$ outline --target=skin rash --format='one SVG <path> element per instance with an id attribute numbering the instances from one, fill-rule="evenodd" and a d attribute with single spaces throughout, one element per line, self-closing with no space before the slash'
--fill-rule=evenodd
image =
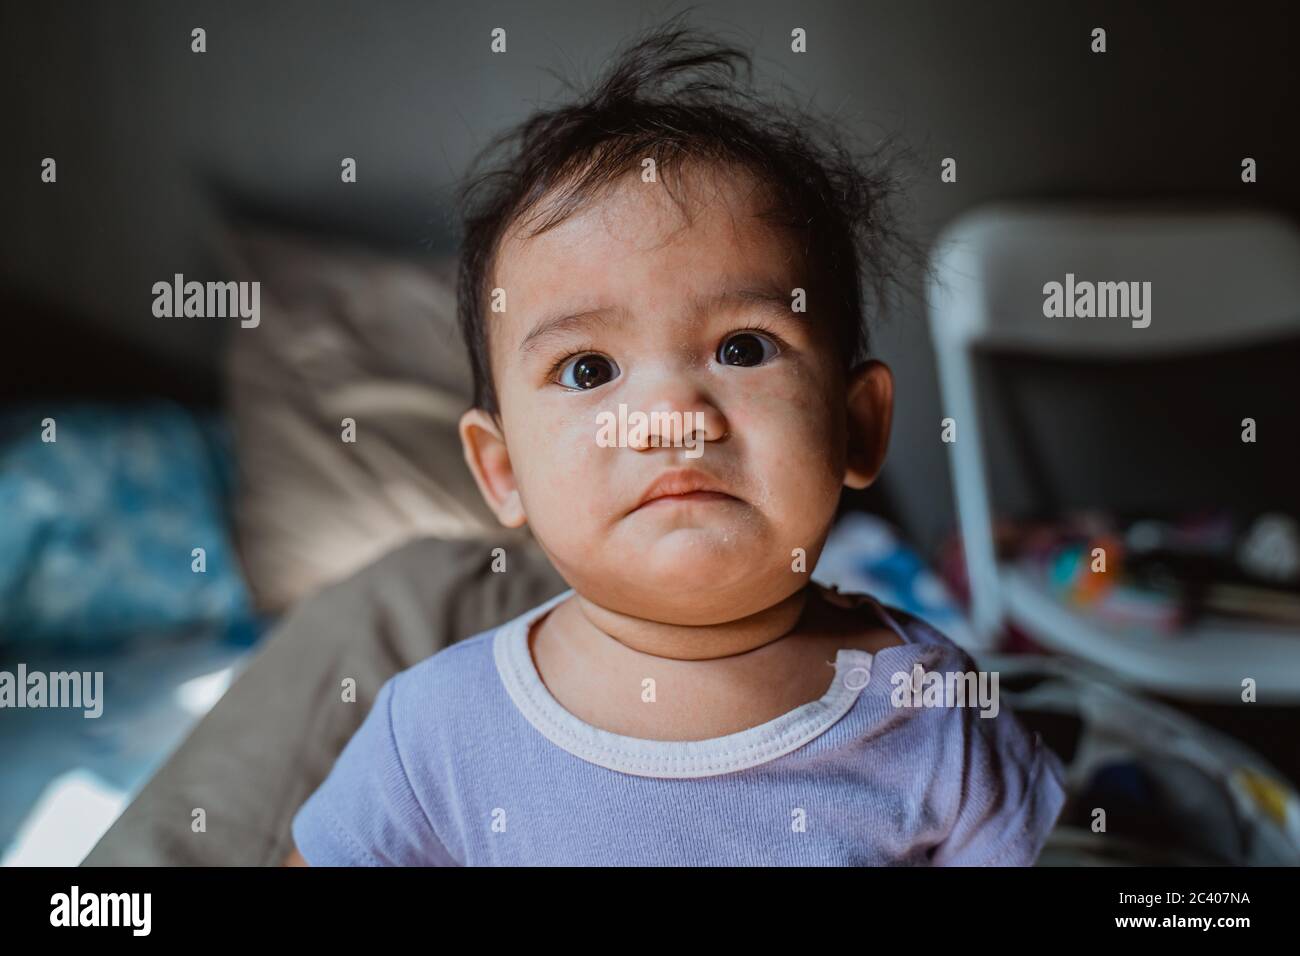
<path id="1" fill-rule="evenodd" d="M 561 224 L 533 238 L 516 222 L 500 245 L 488 287 L 507 290 L 507 311 L 488 314 L 490 355 L 500 414 L 471 409 L 459 423 L 465 457 L 487 502 L 507 528 L 526 524 L 575 594 L 534 624 L 529 646 L 544 684 L 560 704 L 580 719 L 610 732 L 659 740 L 707 739 L 755 726 L 825 694 L 838 647 L 877 650 L 899 639 L 841 598 L 811 584 L 809 577 L 829 533 L 842 487 L 863 488 L 876 479 L 891 429 L 893 382 L 888 368 L 875 360 L 846 371 L 794 238 L 761 219 L 763 192 L 748 175 L 729 169 L 684 171 L 687 217 L 660 185 L 630 174 Z M 703 453 L 691 458 L 681 446 L 602 447 L 597 441 L 598 415 L 622 404 L 643 412 L 691 412 L 700 425 Z M 675 497 L 637 507 L 652 482 L 671 470 L 702 473 L 720 494 Z M 564 386 L 562 363 L 592 352 L 612 362 L 613 378 L 587 390 Z M 750 366 L 720 363 L 719 348 L 730 336 L 749 331 L 768 339 L 776 351 Z M 659 688 L 655 707 L 640 702 L 646 677 Z M 793 289 L 807 289 L 807 312 L 791 310 Z M 794 548 L 805 550 L 807 572 L 792 571 Z"/>

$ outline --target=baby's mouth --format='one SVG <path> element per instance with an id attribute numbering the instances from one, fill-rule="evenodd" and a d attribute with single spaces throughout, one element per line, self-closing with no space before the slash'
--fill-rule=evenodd
<path id="1" fill-rule="evenodd" d="M 737 501 L 734 497 L 723 493 L 699 491 L 682 494 L 666 495 L 655 498 L 639 506 L 637 510 L 659 507 L 671 504 L 701 503 L 706 502 Z"/>
<path id="2" fill-rule="evenodd" d="M 648 508 L 661 508 L 673 506 L 701 506 L 729 502 L 737 502 L 741 500 L 726 491 L 722 482 L 703 472 L 691 469 L 678 469 L 662 473 L 647 487 L 629 513 Z"/>

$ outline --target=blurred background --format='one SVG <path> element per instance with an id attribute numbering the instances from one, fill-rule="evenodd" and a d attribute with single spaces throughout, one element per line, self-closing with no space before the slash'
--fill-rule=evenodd
<path id="1" fill-rule="evenodd" d="M 915 151 L 906 222 L 932 253 L 933 275 L 908 277 L 914 295 L 871 334 L 898 381 L 889 464 L 869 493 L 849 495 L 818 575 L 918 612 L 1005 673 L 1003 689 L 1071 766 L 1071 802 L 1044 862 L 1300 862 L 1300 472 L 1297 468 L 1300 349 L 1297 15 L 1291 4 L 844 2 L 695 3 L 690 22 L 752 51 L 759 87 L 812 102 L 865 142 L 898 135 Z M 295 603 L 418 535 L 475 538 L 490 526 L 455 444 L 454 419 L 468 399 L 468 375 L 455 329 L 453 188 L 490 137 L 564 94 L 548 69 L 590 80 L 616 46 L 683 8 L 681 4 L 357 2 L 44 3 L 0 6 L 2 110 L 0 269 L 0 669 L 101 670 L 118 706 L 96 721 L 53 711 L 0 710 L 0 859 L 7 863 L 77 863 Z M 1144 330 L 1115 319 L 1046 320 L 1041 286 L 1069 272 L 1089 280 L 1153 281 L 1153 325 Z M 154 317 L 152 286 L 179 273 L 187 280 L 259 280 L 263 323 Z M 362 408 L 371 442 L 345 453 L 337 440 L 340 411 Z M 1089 807 L 1126 807 L 1105 845 L 1091 838 Z M 490 52 L 494 27 L 507 29 L 507 53 Z M 356 183 L 340 182 L 343 158 L 357 159 Z M 793 28 L 806 29 L 807 53 L 791 52 Z M 206 30 L 206 53 L 191 52 L 193 29 Z M 44 158 L 57 160 L 57 181 L 42 182 Z M 1096 27 L 1106 29 L 1106 52 L 1091 52 Z M 956 159 L 956 181 L 941 181 L 944 159 Z M 1246 677 L 1259 699 L 1241 701 Z"/>

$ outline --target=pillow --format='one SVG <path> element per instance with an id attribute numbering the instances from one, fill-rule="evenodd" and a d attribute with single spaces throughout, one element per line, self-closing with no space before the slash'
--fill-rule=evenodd
<path id="1" fill-rule="evenodd" d="M 259 325 L 231 327 L 224 375 L 237 443 L 241 480 L 235 514 L 238 548 L 259 609 L 274 614 L 327 583 L 340 580 L 411 538 L 428 536 L 459 540 L 502 535 L 502 530 L 483 501 L 463 458 L 457 427 L 459 416 L 470 405 L 471 377 L 456 322 L 455 259 L 433 257 L 426 260 L 388 256 L 342 240 L 327 240 L 264 225 L 226 228 L 220 250 L 237 280 L 261 282 Z M 345 441 L 343 419 L 355 420 L 355 441 Z"/>
<path id="2" fill-rule="evenodd" d="M 227 501 L 230 479 L 229 437 L 220 418 L 165 401 L 119 406 L 84 403 L 18 406 L 0 414 L 0 640 L 65 648 L 106 647 L 136 638 L 211 625 L 235 638 L 257 626 L 227 530 Z M 203 548 L 202 574 L 197 569 L 194 548 Z M 42 423 L 53 418 L 52 433 Z"/>

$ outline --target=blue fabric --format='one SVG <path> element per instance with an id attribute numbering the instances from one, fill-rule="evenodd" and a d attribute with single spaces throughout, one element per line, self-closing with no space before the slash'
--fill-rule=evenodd
<path id="1" fill-rule="evenodd" d="M 215 626 L 239 644 L 252 642 L 259 629 L 228 533 L 227 508 L 234 473 L 229 432 L 219 416 L 195 413 L 174 403 L 160 401 L 137 405 L 71 404 L 18 407 L 0 412 L 0 641 L 56 648 L 99 647 L 196 626 Z M 206 572 L 192 571 L 192 549 L 205 548 Z M 44 418 L 54 419 L 56 442 L 42 441 Z"/>
<path id="2" fill-rule="evenodd" d="M 908 614 L 873 603 L 876 614 L 904 640 L 877 652 L 842 648 L 828 694 L 764 725 L 705 741 L 651 741 L 613 734 L 583 723 L 550 697 L 531 663 L 526 633 L 540 615 L 573 592 L 564 593 L 505 625 L 452 646 L 383 683 L 363 724 L 293 821 L 294 843 L 310 865 L 1028 865 L 1035 860 L 1065 801 L 1063 766 L 1037 734 L 1031 736 L 1005 706 L 988 718 L 971 706 L 902 707 L 892 700 L 893 677 L 919 664 L 927 671 L 972 671 L 975 663 L 949 640 Z"/>

